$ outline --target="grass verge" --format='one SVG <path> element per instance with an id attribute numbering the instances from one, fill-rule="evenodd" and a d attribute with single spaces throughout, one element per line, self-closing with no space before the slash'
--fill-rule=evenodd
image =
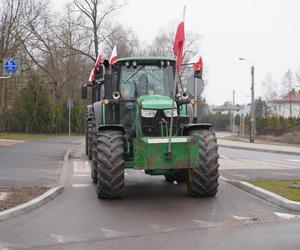
<path id="1" fill-rule="evenodd" d="M 252 184 L 267 190 L 280 195 L 290 200 L 300 202 L 300 180 L 253 180 L 248 182 Z"/>

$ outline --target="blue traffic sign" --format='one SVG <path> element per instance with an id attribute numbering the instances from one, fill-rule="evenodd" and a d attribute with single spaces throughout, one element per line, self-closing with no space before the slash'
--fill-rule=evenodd
<path id="1" fill-rule="evenodd" d="M 10 74 L 16 73 L 17 71 L 17 61 L 14 59 L 8 58 L 10 59 L 6 59 L 4 62 L 4 67 L 5 73 Z"/>

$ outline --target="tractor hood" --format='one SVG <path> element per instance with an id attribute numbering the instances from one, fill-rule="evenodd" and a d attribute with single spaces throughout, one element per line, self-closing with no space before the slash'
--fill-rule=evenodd
<path id="1" fill-rule="evenodd" d="M 167 96 L 157 95 L 146 95 L 139 97 L 137 101 L 140 107 L 146 109 L 171 109 L 172 107 L 172 98 Z M 174 108 L 177 108 L 176 102 L 174 102 Z"/>

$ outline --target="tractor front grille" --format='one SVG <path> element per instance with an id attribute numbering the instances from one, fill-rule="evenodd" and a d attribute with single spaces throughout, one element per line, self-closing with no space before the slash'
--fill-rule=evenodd
<path id="1" fill-rule="evenodd" d="M 148 118 L 142 117 L 142 123 L 141 121 L 143 135 L 146 136 L 162 136 L 161 133 L 161 122 L 164 121 L 166 122 L 168 129 L 168 133 L 169 131 L 170 122 L 171 118 L 166 117 L 164 113 L 164 110 L 157 110 L 156 116 L 152 118 Z M 173 136 L 176 132 L 177 124 L 177 117 L 174 117 L 173 126 Z"/>

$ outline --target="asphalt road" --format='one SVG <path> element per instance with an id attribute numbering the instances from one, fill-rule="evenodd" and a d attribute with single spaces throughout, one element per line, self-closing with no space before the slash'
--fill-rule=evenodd
<path id="1" fill-rule="evenodd" d="M 60 136 L 58 137 L 50 137 L 46 139 L 38 139 L 12 145 L 8 146 L 0 146 L 0 186 L 53 186 L 57 185 L 57 180 L 60 174 L 60 168 L 64 158 L 64 155 L 68 149 L 72 147 L 73 144 L 78 144 L 81 137 L 74 137 Z"/>
<path id="2" fill-rule="evenodd" d="M 225 178 L 230 179 L 238 180 L 261 179 L 300 179 L 300 156 L 291 155 L 287 154 L 282 154 L 270 153 L 248 150 L 240 150 L 236 149 L 224 148 L 220 147 L 219 149 L 221 168 L 220 172 Z"/>
<path id="3" fill-rule="evenodd" d="M 249 160 L 263 162 L 273 164 L 283 164 L 288 167 L 289 166 L 292 168 L 300 168 L 300 156 L 292 155 L 288 154 L 270 153 L 255 151 L 226 148 L 219 147 L 219 153 L 221 156 L 225 156 L 225 158 L 233 159 L 238 160 L 240 159 L 245 160 Z"/>
<path id="4" fill-rule="evenodd" d="M 72 154 L 73 159 L 69 162 L 65 192 L 53 201 L 42 207 L 28 214 L 0 223 L 0 249 L 28 248 L 35 249 L 161 249 L 300 249 L 300 238 L 298 233 L 300 229 L 300 215 L 272 205 L 232 186 L 221 181 L 219 191 L 216 197 L 212 198 L 197 199 L 187 196 L 185 184 L 174 185 L 165 182 L 163 178 L 158 176 L 154 177 L 145 175 L 142 171 L 126 171 L 127 198 L 120 200 L 98 200 L 96 196 L 96 187 L 91 183 L 89 163 L 80 155 L 83 149 Z"/>

